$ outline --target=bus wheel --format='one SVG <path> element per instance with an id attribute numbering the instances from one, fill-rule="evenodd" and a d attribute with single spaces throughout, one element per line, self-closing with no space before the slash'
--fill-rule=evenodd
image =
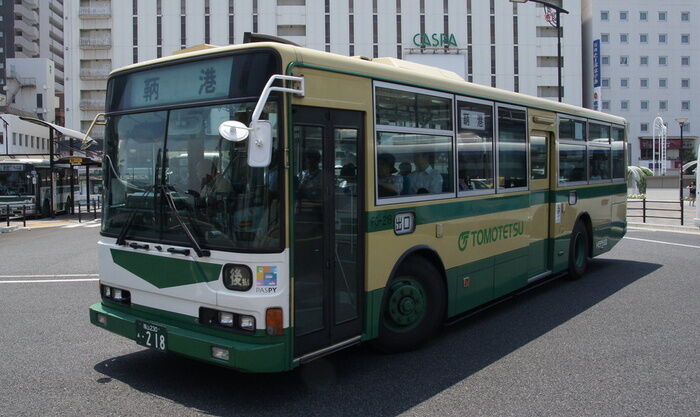
<path id="1" fill-rule="evenodd" d="M 569 257 L 569 269 L 568 277 L 573 280 L 580 279 L 585 274 L 588 262 L 588 234 L 584 225 L 580 220 L 574 226 L 570 242 Z"/>
<path id="2" fill-rule="evenodd" d="M 418 346 L 429 338 L 439 326 L 442 320 L 445 307 L 445 295 L 442 278 L 434 266 L 423 258 L 413 258 L 403 263 L 393 278 L 386 287 L 380 320 L 379 338 L 375 342 L 375 346 L 384 352 L 395 352 L 409 350 Z"/>

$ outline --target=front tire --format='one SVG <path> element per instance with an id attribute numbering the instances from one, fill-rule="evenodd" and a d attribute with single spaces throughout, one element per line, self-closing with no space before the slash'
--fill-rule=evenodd
<path id="1" fill-rule="evenodd" d="M 589 254 L 589 238 L 587 230 L 582 221 L 578 221 L 575 225 L 571 236 L 569 252 L 569 269 L 568 277 L 572 280 L 576 280 L 583 277 L 587 269 Z"/>
<path id="2" fill-rule="evenodd" d="M 412 350 L 428 340 L 438 328 L 443 320 L 446 303 L 444 285 L 442 277 L 438 270 L 429 262 L 422 258 L 414 258 L 408 260 L 401 265 L 387 286 L 385 291 L 380 320 L 379 336 L 374 345 L 381 350 L 387 352 L 396 352 Z"/>

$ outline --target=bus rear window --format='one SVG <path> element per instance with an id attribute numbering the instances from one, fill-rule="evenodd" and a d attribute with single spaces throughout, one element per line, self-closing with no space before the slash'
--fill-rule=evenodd
<path id="1" fill-rule="evenodd" d="M 270 76 L 278 71 L 279 63 L 276 55 L 271 51 L 259 51 L 241 54 L 181 62 L 115 76 L 110 81 L 111 96 L 107 98 L 108 108 L 110 112 L 144 108 L 150 108 L 185 103 L 203 102 L 229 98 L 251 98 L 259 95 Z"/>

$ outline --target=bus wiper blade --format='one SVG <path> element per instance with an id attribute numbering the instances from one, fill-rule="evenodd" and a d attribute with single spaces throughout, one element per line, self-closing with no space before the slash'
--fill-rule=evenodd
<path id="1" fill-rule="evenodd" d="M 167 190 L 165 186 L 161 186 L 161 189 L 176 219 L 182 228 L 188 238 L 191 242 L 194 250 L 199 257 L 210 256 L 210 251 L 201 248 L 201 247 L 194 236 L 179 215 L 179 211 L 176 207 L 174 200 L 171 195 L 169 190 Z"/>
<path id="2" fill-rule="evenodd" d="M 125 246 L 126 244 L 125 237 L 133 222 L 135 215 L 137 211 L 135 208 L 131 208 L 130 210 L 128 219 L 122 227 L 117 238 L 116 243 L 118 245 Z M 144 190 L 144 194 L 147 194 L 152 191 L 157 186 L 151 185 Z"/>

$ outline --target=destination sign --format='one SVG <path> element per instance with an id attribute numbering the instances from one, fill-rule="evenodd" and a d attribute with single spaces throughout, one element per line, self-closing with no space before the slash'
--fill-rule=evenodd
<path id="1" fill-rule="evenodd" d="M 127 76 L 123 96 L 119 107 L 123 109 L 160 106 L 186 102 L 211 100 L 229 96 L 229 91 L 233 61 L 232 57 L 226 57 L 182 64 L 135 73 Z"/>

